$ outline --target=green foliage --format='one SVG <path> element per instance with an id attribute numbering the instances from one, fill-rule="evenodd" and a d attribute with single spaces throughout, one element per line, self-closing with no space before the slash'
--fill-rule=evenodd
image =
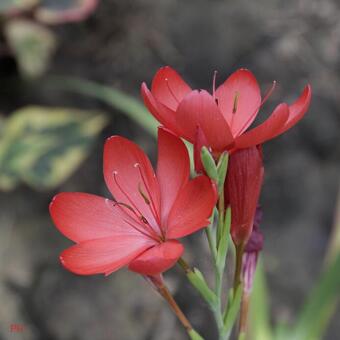
<path id="1" fill-rule="evenodd" d="M 229 240 L 229 236 L 231 223 L 231 210 L 229 206 L 225 214 L 224 222 L 223 227 L 221 232 L 221 236 L 217 249 L 217 254 L 216 265 L 218 270 L 219 270 L 222 274 L 225 266 L 226 257 L 228 249 Z"/>
<path id="2" fill-rule="evenodd" d="M 269 304 L 268 299 L 269 295 L 266 283 L 264 268 L 263 263 L 261 257 L 260 257 L 257 265 L 250 306 L 250 329 L 251 339 L 256 340 L 272 340 L 273 338 L 271 329 L 270 324 Z"/>
<path id="3" fill-rule="evenodd" d="M 0 3 L 0 16 L 1 14 L 5 15 L 12 12 L 17 11 L 30 9 L 30 8 L 39 3 L 39 0 L 1 0 Z"/>
<path id="4" fill-rule="evenodd" d="M 304 340 L 317 340 L 321 339 L 334 309 L 334 304 L 336 304 L 339 292 L 340 282 L 340 253 L 339 253 L 321 276 L 318 282 L 306 302 L 301 312 L 299 317 L 291 339 Z"/>
<path id="5" fill-rule="evenodd" d="M 34 107 L 33 106 L 21 109 L 12 114 L 8 119 L 4 121 L 0 141 L 0 190 L 12 190 L 21 180 L 37 189 L 50 189 L 58 186 L 77 168 L 87 155 L 97 135 L 103 128 L 107 121 L 106 116 L 101 113 L 83 111 L 74 109 Z"/>
<path id="6" fill-rule="evenodd" d="M 213 291 L 209 288 L 202 273 L 196 268 L 192 269 L 194 270 L 187 272 L 187 276 L 192 285 L 198 290 L 210 307 L 213 307 L 216 303 L 217 297 Z"/>
<path id="7" fill-rule="evenodd" d="M 188 333 L 190 337 L 191 340 L 205 340 L 193 329 L 191 329 Z"/>
<path id="8" fill-rule="evenodd" d="M 243 288 L 242 285 L 239 285 L 234 296 L 234 294 L 229 294 L 231 300 L 225 313 L 224 318 L 224 330 L 225 334 L 227 334 L 228 339 L 230 335 L 234 326 L 240 309 Z"/>
<path id="9" fill-rule="evenodd" d="M 62 90 L 70 91 L 95 98 L 100 100 L 123 113 L 153 136 L 157 138 L 157 128 L 159 125 L 155 119 L 148 111 L 140 101 L 129 95 L 123 92 L 108 86 L 102 85 L 97 83 L 82 79 L 66 77 L 53 77 L 51 84 Z"/>
<path id="10" fill-rule="evenodd" d="M 46 28 L 29 20 L 19 19 L 11 19 L 5 26 L 4 32 L 11 49 L 15 56 L 22 74 L 27 77 L 37 77 L 43 74 L 47 69 L 49 65 L 50 59 L 56 48 L 56 39 L 53 33 Z"/>

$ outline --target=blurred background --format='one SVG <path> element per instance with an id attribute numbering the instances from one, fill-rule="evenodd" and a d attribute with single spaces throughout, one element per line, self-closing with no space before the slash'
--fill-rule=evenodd
<path id="1" fill-rule="evenodd" d="M 150 82 L 157 69 L 164 65 L 172 65 L 195 88 L 211 88 L 214 69 L 218 71 L 218 84 L 238 67 L 247 67 L 254 72 L 264 92 L 275 79 L 279 86 L 261 112 L 264 118 L 279 101 L 291 102 L 299 95 L 306 83 L 311 83 L 314 91 L 310 110 L 302 122 L 287 133 L 264 146 L 266 174 L 262 195 L 265 266 L 270 294 L 271 318 L 273 323 L 289 323 L 293 321 L 323 267 L 335 219 L 339 181 L 340 156 L 340 3 L 335 0 L 261 0 L 255 1 L 237 0 L 124 0 L 80 1 L 65 0 L 21 1 L 0 0 L 0 257 L 0 339 L 55 340 L 183 340 L 187 337 L 168 308 L 141 277 L 124 270 L 107 277 L 78 277 L 62 269 L 58 259 L 59 253 L 71 244 L 53 226 L 48 213 L 48 205 L 52 197 L 59 191 L 79 191 L 108 196 L 102 174 L 102 152 L 104 139 L 114 134 L 126 136 L 141 145 L 154 161 L 156 154 L 156 146 L 149 122 L 138 124 L 145 113 L 138 104 L 141 81 Z M 179 269 L 175 268 L 165 276 L 179 303 L 197 329 L 208 339 L 215 339 L 215 326 L 208 310 L 189 286 Z M 204 236 L 196 235 L 186 240 L 186 258 L 209 275 L 210 262 Z M 331 322 L 324 339 L 331 340 L 340 339 L 339 310 Z M 17 324 L 24 329 L 12 329 Z"/>

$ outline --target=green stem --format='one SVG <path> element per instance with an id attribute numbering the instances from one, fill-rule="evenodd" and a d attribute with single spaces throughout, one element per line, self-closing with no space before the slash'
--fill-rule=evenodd
<path id="1" fill-rule="evenodd" d="M 234 291 L 235 293 L 237 289 L 241 282 L 241 278 L 242 262 L 242 258 L 244 250 L 244 244 L 239 244 L 241 245 L 236 246 L 236 263 L 234 277 L 234 283 L 233 285 Z"/>
<path id="2" fill-rule="evenodd" d="M 225 260 L 224 263 L 221 267 L 217 265 L 216 256 L 215 258 L 215 293 L 217 297 L 217 301 L 214 313 L 215 319 L 218 326 L 219 332 L 219 339 L 221 340 L 225 339 L 226 335 L 224 333 L 224 327 L 222 305 L 222 296 L 223 280 L 223 276 L 225 265 Z M 219 194 L 220 194 L 218 204 L 218 211 L 219 215 L 218 217 L 217 236 L 218 248 L 221 243 L 221 239 L 223 236 L 223 230 L 225 222 L 225 217 L 224 194 L 224 190 L 222 189 Z"/>
<path id="3" fill-rule="evenodd" d="M 234 284 L 233 286 L 234 296 L 235 298 L 235 293 L 240 285 L 242 281 L 241 279 L 242 265 L 242 259 L 244 251 L 244 243 L 241 244 L 237 246 L 236 247 L 236 263 L 234 277 Z M 240 319 L 239 328 L 238 339 L 244 339 L 244 337 L 246 333 L 246 328 L 247 318 L 249 306 L 249 299 L 247 299 L 247 301 L 244 300 L 245 296 L 243 293 L 240 314 Z"/>
<path id="4" fill-rule="evenodd" d="M 224 223 L 225 210 L 224 195 L 224 190 L 220 190 L 222 191 L 219 193 L 218 210 L 219 216 L 218 220 L 217 235 L 217 243 L 218 245 L 220 241 Z"/>

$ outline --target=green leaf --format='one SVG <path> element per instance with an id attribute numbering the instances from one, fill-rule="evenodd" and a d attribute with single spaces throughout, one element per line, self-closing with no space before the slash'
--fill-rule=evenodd
<path id="1" fill-rule="evenodd" d="M 253 340 L 272 340 L 273 338 L 271 329 L 270 324 L 270 319 L 268 297 L 268 292 L 265 277 L 264 267 L 261 256 L 258 261 L 255 276 L 253 289 L 251 298 L 249 319 L 250 323 L 250 338 Z"/>
<path id="2" fill-rule="evenodd" d="M 81 79 L 66 77 L 53 77 L 51 80 L 51 84 L 61 89 L 75 92 L 101 100 L 116 109 L 126 114 L 129 118 L 142 127 L 153 136 L 157 138 L 157 128 L 159 124 L 139 100 L 135 99 L 134 97 L 116 89 L 89 81 Z"/>
<path id="3" fill-rule="evenodd" d="M 204 338 L 193 329 L 192 328 L 189 332 L 188 330 L 188 333 L 190 337 L 191 340 L 204 340 Z"/>
<path id="4" fill-rule="evenodd" d="M 13 13 L 17 13 L 23 11 L 28 10 L 34 6 L 39 3 L 39 0 L 1 0 L 0 3 L 0 14 L 8 15 Z"/>
<path id="5" fill-rule="evenodd" d="M 231 293 L 229 295 L 229 299 L 231 299 L 231 301 L 224 315 L 224 333 L 228 335 L 228 337 L 229 337 L 231 333 L 240 309 L 243 288 L 242 285 L 239 285 L 236 291 L 235 295 L 232 299 L 230 298 L 234 295 Z"/>
<path id="6" fill-rule="evenodd" d="M 87 155 L 97 135 L 103 128 L 108 120 L 102 113 L 84 111 L 73 109 L 35 107 L 31 106 L 19 110 L 8 118 L 0 143 L 0 187 L 4 190 L 12 189 L 21 180 L 33 187 L 39 189 L 48 189 L 56 187 L 74 172 Z"/>
<path id="7" fill-rule="evenodd" d="M 100 0 L 41 0 L 41 4 L 35 12 L 35 16 L 37 20 L 43 23 L 48 24 L 60 24 L 68 22 L 75 22 L 85 20 L 90 14 L 94 12 Z"/>
<path id="8" fill-rule="evenodd" d="M 37 77 L 43 74 L 47 70 L 51 58 L 56 48 L 56 39 L 53 33 L 46 28 L 31 21 L 22 19 L 12 19 L 6 23 L 4 31 L 8 42 L 15 56 L 22 74 L 27 77 Z"/>
<path id="9" fill-rule="evenodd" d="M 340 283 L 340 253 L 339 253 L 321 276 L 320 280 L 312 291 L 298 318 L 298 320 L 291 339 L 312 340 L 317 340 L 321 339 L 327 325 L 334 310 L 334 306 L 337 302 L 338 298 Z"/>
<path id="10" fill-rule="evenodd" d="M 217 258 L 216 265 L 220 273 L 222 273 L 224 269 L 228 247 L 229 241 L 229 234 L 231 222 L 231 209 L 229 206 L 225 214 L 223 229 L 221 233 L 221 237 L 218 245 L 217 254 Z"/>
<path id="11" fill-rule="evenodd" d="M 187 271 L 187 276 L 192 285 L 198 290 L 204 299 L 209 305 L 212 309 L 215 306 L 217 298 L 215 294 L 208 286 L 202 273 L 196 268 L 194 268 L 194 269 L 188 272 Z"/>

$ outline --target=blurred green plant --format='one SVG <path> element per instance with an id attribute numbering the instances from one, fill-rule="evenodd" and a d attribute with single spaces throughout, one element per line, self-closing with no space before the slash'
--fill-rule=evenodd
<path id="1" fill-rule="evenodd" d="M 107 117 L 103 113 L 64 108 L 52 108 L 32 106 L 23 108 L 13 113 L 8 119 L 1 118 L 0 153 L 0 190 L 11 190 L 22 181 L 36 189 L 41 190 L 55 188 L 71 175 L 74 171 L 86 157 L 96 137 L 107 123 Z"/>
<path id="2" fill-rule="evenodd" d="M 49 25 L 58 25 L 70 22 L 76 22 L 84 20 L 95 10 L 100 0 L 67 0 L 63 1 L 57 0 L 0 0 L 0 35 L 3 35 L 5 46 L 2 46 L 1 51 L 6 51 L 14 57 L 18 64 L 20 73 L 26 77 L 32 78 L 41 76 L 48 68 L 50 60 L 57 46 L 57 40 L 53 31 L 48 28 Z"/>
<path id="3" fill-rule="evenodd" d="M 310 293 L 308 295 L 298 314 L 296 321 L 293 325 L 278 324 L 273 329 L 270 324 L 270 310 L 268 301 L 269 293 L 267 287 L 264 269 L 262 261 L 257 269 L 252 297 L 250 322 L 251 326 L 251 339 L 256 340 L 318 340 L 322 339 L 333 316 L 339 301 L 340 273 L 340 245 L 339 241 L 340 227 L 340 195 L 335 216 L 335 221 L 332 235 L 326 256 L 325 268 L 324 268 Z"/>
<path id="4" fill-rule="evenodd" d="M 118 110 L 124 114 L 140 126 L 147 132 L 154 137 L 157 138 L 157 131 L 158 123 L 145 107 L 141 101 L 132 96 L 114 88 L 87 80 L 71 77 L 59 77 L 55 76 L 49 78 L 49 84 L 58 89 L 64 91 L 68 91 L 81 94 L 87 96 L 98 99 L 117 110 Z M 194 172 L 193 152 L 193 148 L 191 144 L 185 141 L 184 141 L 188 149 L 189 153 L 191 167 L 191 171 Z"/>
<path id="5" fill-rule="evenodd" d="M 4 31 L 8 41 L 9 46 L 16 57 L 20 73 L 26 77 L 34 77 L 43 74 L 48 67 L 51 58 L 56 48 L 57 41 L 53 33 L 45 27 L 31 21 L 24 19 L 13 19 L 5 26 Z"/>

